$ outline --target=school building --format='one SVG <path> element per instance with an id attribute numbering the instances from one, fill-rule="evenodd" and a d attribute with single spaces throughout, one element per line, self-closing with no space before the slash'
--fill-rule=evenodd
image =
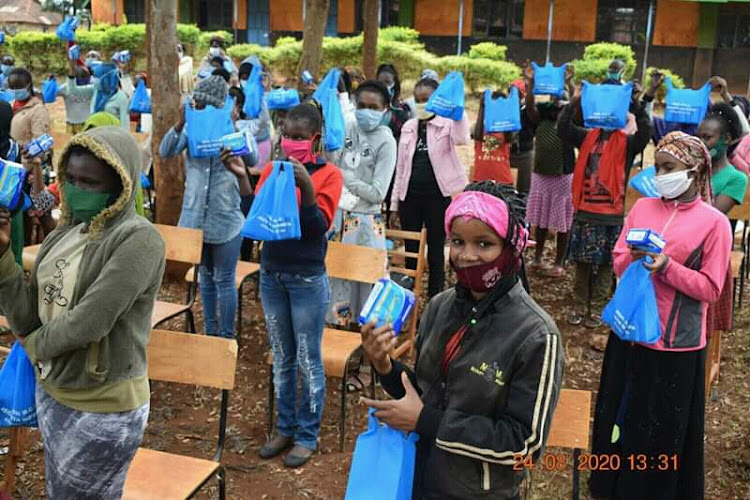
<path id="1" fill-rule="evenodd" d="M 412 27 L 419 31 L 428 48 L 439 54 L 457 53 L 460 25 L 462 50 L 479 41 L 492 41 L 508 46 L 508 57 L 514 61 L 544 60 L 547 34 L 549 0 L 381 0 L 380 26 L 402 25 Z M 701 83 L 714 73 L 721 73 L 735 89 L 747 89 L 748 74 L 746 61 L 750 60 L 750 4 L 730 1 L 654 0 L 655 12 L 649 60 L 649 66 L 668 67 L 690 82 Z M 633 45 L 640 63 L 643 57 L 650 0 L 556 0 L 554 4 L 552 58 L 557 63 L 581 57 L 584 45 L 598 41 L 611 41 Z M 179 0 L 179 22 L 196 24 L 203 29 L 225 29 L 234 32 L 237 42 L 271 44 L 277 36 L 302 35 L 305 0 Z M 327 36 L 354 34 L 362 30 L 363 0 L 332 0 L 327 25 Z M 145 21 L 145 0 L 92 0 L 93 20 L 113 23 Z"/>

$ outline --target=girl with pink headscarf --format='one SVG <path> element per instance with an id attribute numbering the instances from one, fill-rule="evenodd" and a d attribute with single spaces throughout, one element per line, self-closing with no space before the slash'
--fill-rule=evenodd
<path id="1" fill-rule="evenodd" d="M 732 242 L 730 226 L 726 216 L 711 205 L 711 155 L 701 140 L 680 131 L 663 137 L 656 150 L 656 183 L 662 197 L 639 199 L 627 217 L 613 252 L 614 271 L 620 277 L 631 263 L 640 262 L 650 270 L 658 306 L 662 337 L 653 345 L 624 342 L 611 332 L 606 349 L 595 413 L 592 455 L 620 456 L 622 466 L 616 471 L 592 470 L 590 485 L 592 496 L 602 498 L 702 499 L 704 495 L 704 465 L 705 367 L 708 306 L 719 299 L 727 273 Z M 631 228 L 651 229 L 660 234 L 667 242 L 662 254 L 648 254 L 653 261 L 640 260 L 647 254 L 626 244 L 626 236 Z"/>
<path id="2" fill-rule="evenodd" d="M 414 371 L 388 356 L 397 341 L 390 327 L 378 328 L 373 323 L 362 327 L 363 348 L 378 374 L 382 385 L 395 400 L 377 401 L 363 398 L 363 403 L 377 410 L 375 416 L 393 428 L 419 433 L 412 498 L 448 498 L 463 499 L 486 498 L 517 499 L 524 473 L 519 466 L 528 457 L 538 458 L 546 440 L 562 380 L 563 356 L 560 335 L 552 319 L 528 294 L 524 286 L 522 255 L 528 236 L 513 188 L 489 181 L 469 185 L 449 206 L 444 219 L 446 232 L 450 239 L 450 261 L 459 282 L 455 287 L 431 299 L 422 317 L 417 342 L 417 360 Z"/>

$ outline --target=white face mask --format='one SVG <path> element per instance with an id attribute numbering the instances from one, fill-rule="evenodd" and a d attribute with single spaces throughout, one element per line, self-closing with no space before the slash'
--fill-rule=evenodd
<path id="1" fill-rule="evenodd" d="M 213 57 L 217 57 L 221 55 L 221 50 L 223 50 L 219 47 L 210 47 L 209 52 L 209 54 Z"/>
<path id="2" fill-rule="evenodd" d="M 691 185 L 693 181 L 693 177 L 688 176 L 690 172 L 694 172 L 694 170 L 684 170 L 680 171 L 656 176 L 655 179 L 656 186 L 662 198 L 669 200 L 676 199 L 685 193 Z"/>
<path id="3" fill-rule="evenodd" d="M 429 120 L 436 115 L 432 112 L 426 111 L 426 102 L 424 103 L 416 103 L 416 112 L 418 120 Z"/>

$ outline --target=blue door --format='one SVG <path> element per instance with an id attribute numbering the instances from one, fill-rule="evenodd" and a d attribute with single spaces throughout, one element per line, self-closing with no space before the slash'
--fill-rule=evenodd
<path id="1" fill-rule="evenodd" d="M 325 35 L 330 37 L 334 37 L 338 35 L 338 0 L 330 0 L 329 14 L 328 15 Z"/>
<path id="2" fill-rule="evenodd" d="M 270 0 L 247 0 L 247 42 L 264 46 L 270 45 Z"/>

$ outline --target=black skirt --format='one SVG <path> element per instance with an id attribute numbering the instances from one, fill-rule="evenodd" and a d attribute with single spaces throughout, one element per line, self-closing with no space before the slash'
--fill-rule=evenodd
<path id="1" fill-rule="evenodd" d="M 669 352 L 652 350 L 642 346 L 624 342 L 611 332 L 605 354 L 595 412 L 592 452 L 589 462 L 592 469 L 589 485 L 593 496 L 616 499 L 704 499 L 704 485 L 705 349 L 687 352 Z M 612 432 L 616 423 L 619 429 L 619 441 Z"/>

